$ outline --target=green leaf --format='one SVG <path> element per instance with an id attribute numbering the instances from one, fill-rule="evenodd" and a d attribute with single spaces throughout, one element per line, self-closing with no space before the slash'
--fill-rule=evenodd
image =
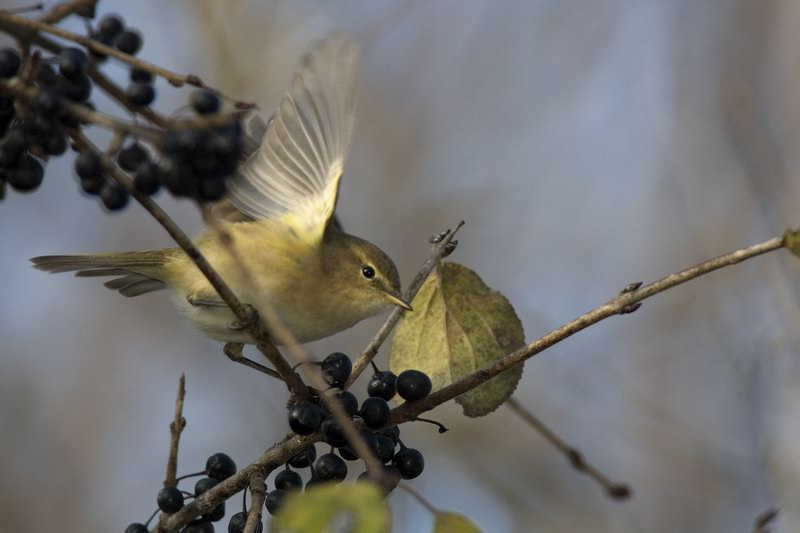
<path id="1" fill-rule="evenodd" d="M 478 275 L 466 267 L 455 263 L 445 263 L 430 275 L 412 302 L 415 311 L 405 313 L 393 338 L 389 364 L 395 375 L 407 369 L 415 369 L 425 372 L 431 379 L 434 390 L 442 388 L 524 346 L 524 333 L 522 325 L 509 301 L 501 294 L 485 285 Z M 466 416 L 473 417 L 483 416 L 493 411 L 511 395 L 521 378 L 523 367 L 519 365 L 466 393 L 456 398 Z"/>
<path id="2" fill-rule="evenodd" d="M 787 249 L 796 256 L 800 258 L 800 230 L 787 230 L 784 235 L 784 242 Z"/>
<path id="3" fill-rule="evenodd" d="M 341 524 L 348 524 L 347 531 L 355 533 L 370 533 L 378 531 L 390 531 L 390 512 L 383 492 L 376 484 L 368 482 L 359 482 L 352 484 L 333 484 L 325 483 L 314 486 L 302 493 L 294 491 L 288 496 L 281 509 L 274 518 L 271 525 L 273 531 L 300 533 L 320 533 L 341 530 Z"/>
<path id="4" fill-rule="evenodd" d="M 481 530 L 471 520 L 464 516 L 459 514 L 447 512 L 437 512 L 435 517 L 433 533 L 481 533 Z"/>

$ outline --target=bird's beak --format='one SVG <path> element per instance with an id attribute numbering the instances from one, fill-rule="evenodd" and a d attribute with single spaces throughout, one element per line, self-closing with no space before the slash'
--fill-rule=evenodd
<path id="1" fill-rule="evenodd" d="M 382 289 L 383 296 L 393 304 L 402 308 L 408 311 L 413 311 L 412 306 L 403 299 L 399 293 L 393 290 L 389 289 Z"/>

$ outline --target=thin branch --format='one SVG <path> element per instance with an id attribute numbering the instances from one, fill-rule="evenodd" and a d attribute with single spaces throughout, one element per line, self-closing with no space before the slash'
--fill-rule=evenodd
<path id="1" fill-rule="evenodd" d="M 178 452 L 181 433 L 185 427 L 186 422 L 183 416 L 183 412 L 185 393 L 185 375 L 182 373 L 179 380 L 179 386 L 175 406 L 174 420 L 170 424 L 170 432 L 171 436 L 169 456 L 167 466 L 166 478 L 164 482 L 164 487 L 176 486 L 177 482 L 177 466 Z"/>
<path id="2" fill-rule="evenodd" d="M 239 320 L 245 323 L 250 322 L 249 330 L 258 349 L 268 358 L 280 375 L 292 395 L 301 398 L 308 397 L 308 391 L 305 385 L 287 363 L 274 348 L 267 332 L 259 321 L 252 321 L 250 312 L 213 268 L 187 235 L 175 223 L 152 199 L 138 192 L 132 187 L 131 180 L 106 158 L 106 167 L 112 178 L 129 192 L 169 234 L 182 250 L 186 253 Z M 68 132 L 80 150 L 91 149 L 101 153 L 96 146 L 79 131 L 71 129 Z"/>
<path id="3" fill-rule="evenodd" d="M 68 17 L 73 14 L 78 14 L 92 10 L 96 7 L 98 0 L 74 0 L 58 4 L 50 9 L 37 20 L 46 24 L 55 24 Z"/>
<path id="4" fill-rule="evenodd" d="M 218 505 L 246 487 L 252 475 L 257 472 L 261 473 L 265 478 L 274 470 L 302 451 L 310 445 L 320 440 L 320 433 L 303 437 L 294 435 L 271 447 L 258 459 L 229 478 L 199 496 L 172 515 L 162 515 L 159 525 L 155 528 L 153 532 L 164 532 L 176 530 L 185 525 L 196 517 L 204 513 L 208 513 Z"/>
<path id="5" fill-rule="evenodd" d="M 778 507 L 779 508 L 769 508 L 758 515 L 755 521 L 752 529 L 753 533 L 768 533 L 770 530 L 770 525 L 774 525 L 774 523 L 780 514 L 782 508 Z"/>
<path id="6" fill-rule="evenodd" d="M 149 62 L 137 58 L 83 35 L 68 31 L 40 20 L 32 20 L 6 12 L 0 11 L 0 21 L 38 32 L 44 32 L 78 44 L 101 55 L 113 57 L 123 62 L 162 77 L 177 87 L 188 85 L 212 91 L 220 95 L 219 91 L 207 86 L 199 76 L 192 74 L 185 75 L 176 73 Z M 252 104 L 237 102 L 237 108 L 242 110 L 256 107 Z"/>
<path id="7" fill-rule="evenodd" d="M 254 472 L 250 478 L 251 504 L 247 519 L 243 533 L 256 533 L 259 524 L 261 524 L 262 515 L 266 494 L 265 476 L 259 472 Z"/>
<path id="8" fill-rule="evenodd" d="M 621 500 L 628 499 L 632 492 L 628 485 L 614 482 L 585 460 L 582 453 L 569 445 L 552 430 L 523 406 L 512 396 L 505 403 L 511 410 L 540 433 L 548 442 L 565 455 L 575 469 L 588 475 L 600 484 L 611 498 Z"/>
<path id="9" fill-rule="evenodd" d="M 612 299 L 499 360 L 494 363 L 434 392 L 424 399 L 416 402 L 407 402 L 392 410 L 392 416 L 389 425 L 394 425 L 411 420 L 418 415 L 452 399 L 472 389 L 507 370 L 521 363 L 559 342 L 584 329 L 611 316 L 629 313 L 636 310 L 642 301 L 659 293 L 714 271 L 784 247 L 784 237 L 775 237 L 764 242 L 734 251 L 665 277 L 648 285 L 633 283 Z"/>
<path id="10" fill-rule="evenodd" d="M 431 238 L 432 244 L 432 252 L 414 278 L 404 294 L 405 301 L 411 302 L 439 261 L 444 257 L 453 252 L 458 241 L 454 240 L 455 235 L 464 224 L 463 220 L 452 230 L 447 230 Z M 366 348 L 353 363 L 353 369 L 350 377 L 345 385 L 345 389 L 349 388 L 372 361 L 404 313 L 403 309 L 396 306 Z"/>

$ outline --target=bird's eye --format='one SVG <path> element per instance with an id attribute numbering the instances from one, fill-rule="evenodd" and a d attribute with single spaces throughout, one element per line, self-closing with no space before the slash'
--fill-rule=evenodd
<path id="1" fill-rule="evenodd" d="M 362 267 L 361 272 L 364 277 L 368 279 L 372 279 L 375 275 L 375 270 L 370 266 L 366 266 Z"/>

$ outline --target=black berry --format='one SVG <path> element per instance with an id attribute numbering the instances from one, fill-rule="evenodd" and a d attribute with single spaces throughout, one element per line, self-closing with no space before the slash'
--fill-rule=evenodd
<path id="1" fill-rule="evenodd" d="M 305 401 L 295 405 L 290 409 L 288 418 L 291 429 L 296 433 L 300 435 L 310 435 L 319 429 L 325 416 L 323 409 L 317 404 Z"/>
<path id="2" fill-rule="evenodd" d="M 90 195 L 98 195 L 102 189 L 105 183 L 105 179 L 102 175 L 98 175 L 80 179 L 80 185 L 82 190 L 86 193 Z"/>
<path id="3" fill-rule="evenodd" d="M 153 82 L 153 74 L 148 71 L 138 67 L 132 67 L 130 71 L 130 78 L 131 82 L 144 83 L 148 84 Z"/>
<path id="4" fill-rule="evenodd" d="M 129 29 L 121 32 L 114 41 L 114 46 L 119 50 L 130 55 L 134 55 L 141 49 L 142 43 L 142 38 L 140 33 L 136 30 Z"/>
<path id="5" fill-rule="evenodd" d="M 198 192 L 198 198 L 202 201 L 214 202 L 221 199 L 225 194 L 227 190 L 226 184 L 223 178 L 215 176 L 211 176 L 201 179 Z"/>
<path id="6" fill-rule="evenodd" d="M 425 398 L 432 391 L 432 384 L 430 378 L 423 372 L 416 370 L 406 370 L 398 375 L 396 383 L 397 393 L 404 399 L 408 401 L 416 401 Z"/>
<path id="7" fill-rule="evenodd" d="M 237 513 L 232 516 L 228 526 L 228 533 L 243 533 L 246 524 L 248 513 L 242 511 Z M 257 533 L 261 533 L 263 529 L 263 525 L 261 521 L 259 521 L 256 529 Z"/>
<path id="8" fill-rule="evenodd" d="M 220 481 L 223 481 L 233 475 L 237 470 L 236 464 L 230 456 L 222 452 L 218 452 L 208 457 L 205 468 L 205 473 L 210 477 Z"/>
<path id="9" fill-rule="evenodd" d="M 226 509 L 225 502 L 222 502 L 209 512 L 202 515 L 202 519 L 212 522 L 216 522 L 221 520 L 225 515 Z"/>
<path id="10" fill-rule="evenodd" d="M 184 503 L 184 497 L 181 491 L 176 487 L 165 487 L 160 490 L 157 496 L 157 504 L 160 510 L 166 513 L 175 513 L 183 507 Z"/>
<path id="11" fill-rule="evenodd" d="M 305 449 L 294 456 L 288 461 L 289 465 L 295 468 L 305 468 L 310 466 L 315 461 L 316 457 L 316 447 L 312 444 Z"/>
<path id="12" fill-rule="evenodd" d="M 125 533 L 149 533 L 148 528 L 144 524 L 138 523 L 132 523 L 125 528 Z"/>
<path id="13" fill-rule="evenodd" d="M 82 151 L 77 157 L 75 161 L 75 170 L 78 176 L 82 178 L 88 178 L 102 175 L 103 170 L 101 157 L 95 151 Z"/>
<path id="14" fill-rule="evenodd" d="M 149 106 L 155 99 L 155 88 L 150 84 L 133 82 L 126 88 L 126 95 L 132 104 L 140 106 Z"/>
<path id="15" fill-rule="evenodd" d="M 390 407 L 385 399 L 378 397 L 368 397 L 362 404 L 360 411 L 360 415 L 364 421 L 365 425 L 371 429 L 378 429 L 386 425 L 390 417 Z"/>
<path id="16" fill-rule="evenodd" d="M 32 157 L 24 154 L 15 168 L 8 170 L 6 176 L 7 183 L 14 189 L 20 192 L 29 192 L 34 190 L 40 186 L 43 180 L 44 170 L 41 163 Z"/>
<path id="17" fill-rule="evenodd" d="M 301 489 L 303 486 L 303 482 L 301 477 L 297 472 L 290 470 L 283 470 L 276 475 L 274 482 L 276 489 L 290 490 Z"/>
<path id="18" fill-rule="evenodd" d="M 268 511 L 271 515 L 275 515 L 280 509 L 288 493 L 284 490 L 280 489 L 276 489 L 268 493 L 265 500 L 265 505 Z"/>
<path id="19" fill-rule="evenodd" d="M 323 436 L 323 440 L 327 443 L 335 447 L 344 446 L 347 442 L 340 425 L 333 416 L 329 416 L 321 423 L 321 429 Z"/>
<path id="20" fill-rule="evenodd" d="M 163 183 L 171 193 L 177 196 L 188 196 L 192 194 L 195 184 L 194 178 L 190 169 L 179 160 L 173 157 L 168 157 L 160 161 L 159 171 Z"/>
<path id="21" fill-rule="evenodd" d="M 412 479 L 418 477 L 422 472 L 424 468 L 424 459 L 422 455 L 418 450 L 410 448 L 403 448 L 395 454 L 393 461 L 393 465 L 398 468 L 404 480 L 405 479 Z"/>
<path id="22" fill-rule="evenodd" d="M 384 435 L 392 439 L 392 440 L 395 445 L 399 442 L 400 430 L 398 426 L 391 426 L 393 427 L 386 428 L 379 431 L 378 434 Z"/>
<path id="23" fill-rule="evenodd" d="M 202 90 L 197 90 L 192 93 L 190 97 L 190 103 L 196 112 L 202 115 L 205 115 L 215 113 L 220 109 L 220 100 L 218 96 L 208 91 Z"/>
<path id="24" fill-rule="evenodd" d="M 115 37 L 121 33 L 124 27 L 124 23 L 121 17 L 117 15 L 110 14 L 103 17 L 98 24 L 98 33 L 111 37 Z"/>
<path id="25" fill-rule="evenodd" d="M 21 63 L 20 57 L 17 51 L 11 48 L 0 49 L 0 79 L 5 79 L 13 77 L 18 73 Z"/>
<path id="26" fill-rule="evenodd" d="M 340 403 L 345 411 L 349 416 L 355 416 L 358 412 L 358 401 L 355 395 L 349 391 L 343 390 L 336 393 L 336 398 Z"/>
<path id="27" fill-rule="evenodd" d="M 129 172 L 133 172 L 143 163 L 148 160 L 149 156 L 147 151 L 137 141 L 120 150 L 117 156 L 117 162 L 122 169 Z"/>
<path id="28" fill-rule="evenodd" d="M 120 210 L 127 206 L 129 199 L 129 195 L 127 191 L 115 183 L 106 181 L 103 185 L 100 192 L 100 197 L 104 206 L 110 211 L 115 211 Z"/>
<path id="29" fill-rule="evenodd" d="M 376 455 L 383 463 L 387 463 L 393 459 L 395 452 L 395 444 L 391 438 L 385 435 L 380 434 L 376 435 L 377 446 Z"/>
<path id="30" fill-rule="evenodd" d="M 344 459 L 348 461 L 353 461 L 359 459 L 358 455 L 355 453 L 349 445 L 344 445 L 346 446 L 339 447 L 338 450 L 339 455 Z"/>
<path id="31" fill-rule="evenodd" d="M 210 489 L 217 485 L 220 481 L 214 478 L 209 477 L 207 478 L 203 478 L 197 481 L 195 485 L 194 492 L 195 496 L 198 496 L 206 492 Z"/>
<path id="32" fill-rule="evenodd" d="M 182 531 L 182 533 L 214 533 L 214 527 L 212 523 L 204 519 L 199 520 L 195 520 L 189 523 Z"/>
<path id="33" fill-rule="evenodd" d="M 59 72 L 65 77 L 73 80 L 83 76 L 86 74 L 88 58 L 85 52 L 80 49 L 72 47 L 67 47 L 62 50 L 59 55 Z"/>
<path id="34" fill-rule="evenodd" d="M 315 471 L 317 478 L 321 481 L 331 481 L 340 482 L 345 479 L 347 472 L 347 466 L 343 459 L 332 453 L 321 455 L 315 464 Z"/>
<path id="35" fill-rule="evenodd" d="M 367 390 L 369 396 L 382 398 L 387 401 L 392 399 L 396 393 L 396 375 L 389 371 L 379 371 L 373 375 L 368 385 Z"/>
<path id="36" fill-rule="evenodd" d="M 160 188 L 160 173 L 159 166 L 155 163 L 151 161 L 146 161 L 137 167 L 133 182 L 134 188 L 139 192 L 146 195 L 154 195 Z"/>
<path id="37" fill-rule="evenodd" d="M 350 359 L 346 354 L 339 352 L 334 352 L 329 355 L 322 361 L 321 366 L 322 376 L 326 383 L 332 387 L 342 387 L 350 376 L 352 369 L 352 363 Z"/>
<path id="38" fill-rule="evenodd" d="M 65 97 L 75 102 L 81 103 L 87 101 L 91 94 L 92 90 L 92 83 L 88 76 L 83 75 L 74 79 L 70 79 L 63 77 L 59 77 L 58 80 L 59 85 Z"/>

